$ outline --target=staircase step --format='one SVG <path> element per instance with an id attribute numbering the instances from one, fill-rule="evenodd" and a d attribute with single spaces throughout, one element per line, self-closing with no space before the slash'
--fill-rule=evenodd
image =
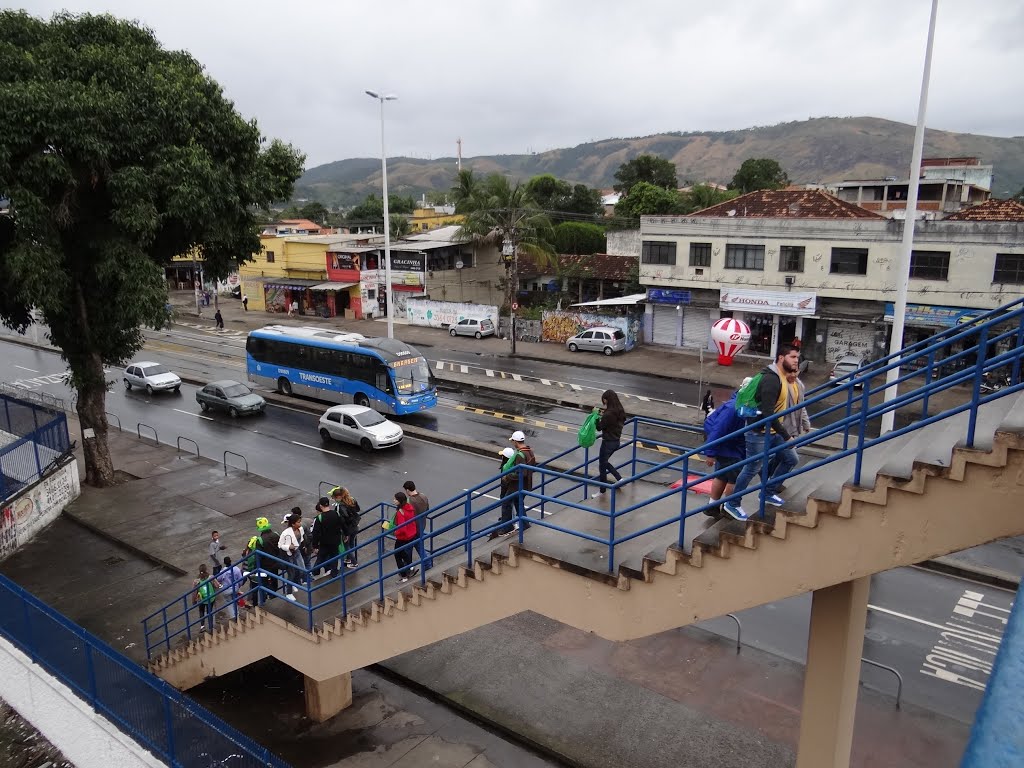
<path id="1" fill-rule="evenodd" d="M 1010 433 L 1020 433 L 1024 432 L 1024 392 L 1019 392 L 1015 394 L 1006 396 L 1002 399 L 1012 400 L 1012 404 L 1004 415 L 1002 420 L 998 426 L 996 431 Z"/>

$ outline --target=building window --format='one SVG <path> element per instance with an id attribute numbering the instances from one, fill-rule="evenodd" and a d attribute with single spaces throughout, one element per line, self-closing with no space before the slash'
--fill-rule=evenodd
<path id="1" fill-rule="evenodd" d="M 853 274 L 866 275 L 867 271 L 868 249 L 856 248 L 833 248 L 831 252 L 831 259 L 830 274 Z"/>
<path id="2" fill-rule="evenodd" d="M 700 243 L 694 242 L 690 244 L 689 266 L 694 267 L 711 267 L 711 243 Z"/>
<path id="3" fill-rule="evenodd" d="M 805 246 L 794 246 L 782 245 L 780 249 L 779 271 L 786 272 L 804 272 L 804 267 Z"/>
<path id="4" fill-rule="evenodd" d="M 267 263 L 275 263 L 275 252 L 267 250 L 266 255 L 266 259 Z"/>
<path id="5" fill-rule="evenodd" d="M 908 277 L 921 279 L 942 280 L 947 280 L 948 276 L 950 253 L 945 251 L 913 250 L 911 254 L 910 272 Z"/>
<path id="6" fill-rule="evenodd" d="M 645 264 L 664 265 L 670 265 L 674 266 L 676 263 L 676 242 L 643 241 L 642 246 L 641 263 Z"/>
<path id="7" fill-rule="evenodd" d="M 735 269 L 764 270 L 764 258 L 765 246 L 749 244 L 726 244 L 726 268 Z"/>
<path id="8" fill-rule="evenodd" d="M 1024 254 L 996 254 L 993 281 L 995 283 L 1003 283 L 1024 284 Z"/>

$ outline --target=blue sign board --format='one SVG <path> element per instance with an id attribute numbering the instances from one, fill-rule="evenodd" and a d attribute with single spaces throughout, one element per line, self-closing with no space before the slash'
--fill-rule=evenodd
<path id="1" fill-rule="evenodd" d="M 647 297 L 646 301 L 649 303 L 678 305 L 681 304 L 689 304 L 691 300 L 691 292 L 688 290 L 666 289 L 656 289 L 652 288 L 647 290 Z"/>
<path id="2" fill-rule="evenodd" d="M 985 312 L 985 310 L 943 306 L 912 304 L 907 304 L 905 318 L 905 325 L 919 325 L 944 328 L 951 327 L 968 322 Z M 889 322 L 893 320 L 895 308 L 893 303 L 886 303 L 884 319 Z"/>

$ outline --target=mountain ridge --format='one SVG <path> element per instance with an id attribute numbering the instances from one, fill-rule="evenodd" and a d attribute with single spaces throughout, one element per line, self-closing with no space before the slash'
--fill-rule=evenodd
<path id="1" fill-rule="evenodd" d="M 463 165 L 481 174 L 496 172 L 523 179 L 546 172 L 571 182 L 601 188 L 611 187 L 618 166 L 639 154 L 652 153 L 668 159 L 676 164 L 680 184 L 705 181 L 727 183 L 745 158 L 764 157 L 776 158 L 794 183 L 830 182 L 858 178 L 907 177 L 915 126 L 875 117 L 821 117 L 728 131 L 665 132 L 646 136 L 604 139 L 538 153 L 486 155 L 463 159 Z M 993 165 L 993 196 L 1006 197 L 1024 188 L 1024 137 L 1007 138 L 929 129 L 925 133 L 925 157 L 978 157 L 982 164 Z M 315 199 L 328 204 L 352 204 L 370 193 L 380 194 L 380 158 L 348 158 L 307 169 L 296 185 L 295 197 Z M 430 190 L 447 190 L 452 186 L 456 170 L 455 157 L 433 158 L 388 157 L 389 191 L 395 194 L 418 194 Z"/>

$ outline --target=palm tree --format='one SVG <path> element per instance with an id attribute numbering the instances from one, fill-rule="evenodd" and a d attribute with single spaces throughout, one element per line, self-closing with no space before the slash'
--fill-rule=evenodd
<path id="1" fill-rule="evenodd" d="M 471 171 L 460 171 L 453 193 L 457 196 L 456 210 L 465 213 L 466 217 L 457 234 L 458 239 L 468 239 L 477 244 L 501 244 L 502 256 L 507 272 L 507 300 L 510 310 L 515 299 L 518 282 L 518 254 L 523 253 L 532 256 L 538 265 L 550 265 L 554 259 L 554 251 L 551 244 L 553 229 L 550 221 L 530 195 L 526 185 L 495 173 L 480 182 L 476 180 Z M 511 352 L 515 354 L 514 313 L 512 313 Z"/>
<path id="2" fill-rule="evenodd" d="M 400 238 L 410 233 L 411 229 L 411 225 L 409 219 L 405 216 L 401 214 L 390 214 L 390 237 L 396 239 Z"/>

